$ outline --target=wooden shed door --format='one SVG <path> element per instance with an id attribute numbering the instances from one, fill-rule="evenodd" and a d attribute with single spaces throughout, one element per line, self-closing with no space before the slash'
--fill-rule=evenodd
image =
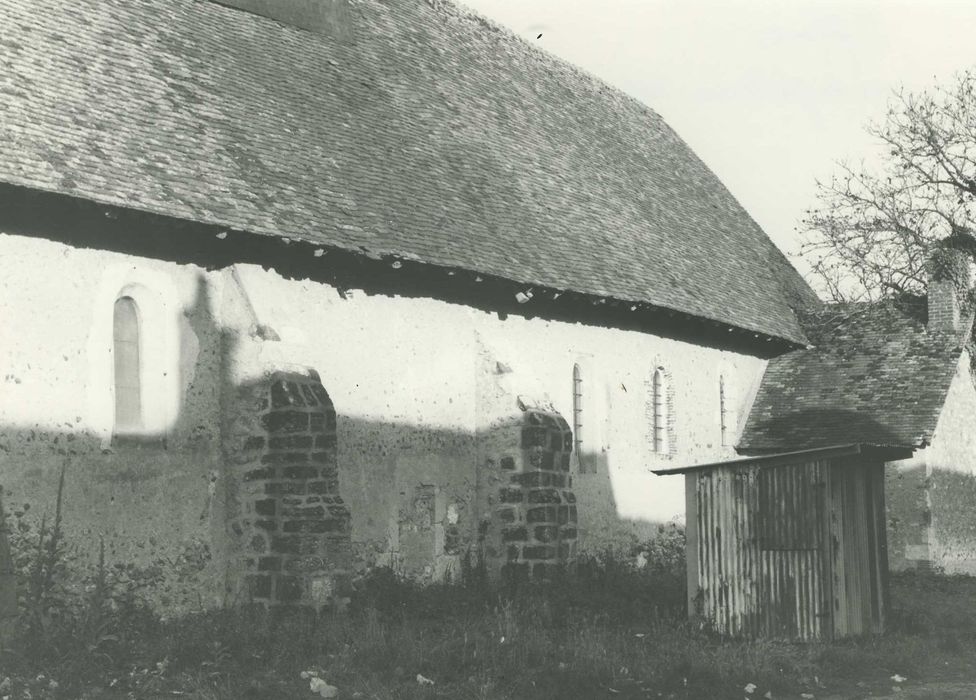
<path id="1" fill-rule="evenodd" d="M 830 472 L 829 538 L 831 554 L 834 635 L 840 637 L 883 632 L 887 593 L 887 564 L 884 507 L 884 464 L 868 465 L 844 462 L 833 465 Z"/>
<path id="2" fill-rule="evenodd" d="M 823 547 L 826 462 L 809 462 L 776 468 L 760 469 L 757 475 L 759 503 L 759 585 L 762 632 L 766 636 L 793 639 L 815 639 L 824 636 L 825 620 L 829 618 L 828 597 L 824 581 L 824 566 Z"/>

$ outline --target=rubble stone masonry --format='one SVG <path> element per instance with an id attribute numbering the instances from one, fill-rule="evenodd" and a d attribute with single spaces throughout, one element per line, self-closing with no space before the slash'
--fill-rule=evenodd
<path id="1" fill-rule="evenodd" d="M 503 578 L 514 581 L 549 578 L 560 568 L 572 565 L 577 556 L 578 516 L 570 469 L 573 435 L 567 423 L 558 413 L 528 408 L 524 413 L 522 425 L 511 427 L 510 451 L 489 460 L 489 468 L 500 470 L 501 476 L 492 521 L 497 535 L 489 550 Z"/>
<path id="2" fill-rule="evenodd" d="M 732 448 L 719 443 L 717 389 L 720 372 L 731 385 L 747 387 L 759 379 L 766 360 L 651 333 L 490 311 L 427 297 L 402 297 L 289 278 L 255 264 L 215 270 L 0 232 L 0 259 L 5 263 L 0 314 L 15 332 L 0 348 L 3 390 L 0 405 L 0 478 L 6 506 L 36 523 L 54 508 L 59 473 L 65 468 L 64 526 L 69 543 L 93 562 L 103 538 L 107 561 L 163 578 L 146 592 L 147 602 L 169 616 L 252 600 L 264 605 L 323 604 L 338 595 L 348 574 L 386 565 L 420 581 L 454 580 L 481 553 L 512 576 L 543 576 L 582 553 L 643 540 L 684 508 L 683 483 L 651 474 L 649 468 L 674 461 L 701 462 L 732 455 Z M 114 439 L 112 306 L 120 294 L 136 294 L 146 327 L 144 395 L 148 433 L 139 441 Z M 668 372 L 671 455 L 655 454 L 649 442 L 647 380 L 658 365 Z M 580 475 L 565 442 L 574 396 L 573 369 L 582 367 L 589 470 Z M 745 411 L 747 391 L 736 392 L 737 414 Z M 302 368 L 319 367 L 322 382 Z"/>
<path id="3" fill-rule="evenodd" d="M 230 512 L 235 514 L 229 525 L 239 545 L 240 569 L 246 586 L 236 593 L 251 601 L 269 604 L 307 604 L 319 607 L 331 602 L 349 569 L 351 556 L 350 513 L 339 494 L 335 409 L 317 374 L 310 370 L 309 374 L 275 373 L 265 382 L 241 389 L 228 457 L 233 473 Z"/>

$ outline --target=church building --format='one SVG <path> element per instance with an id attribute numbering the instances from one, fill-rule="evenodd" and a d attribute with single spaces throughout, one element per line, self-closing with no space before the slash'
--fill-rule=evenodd
<path id="1" fill-rule="evenodd" d="M 764 447 L 770 430 L 753 426 L 752 402 L 777 411 L 766 370 L 813 345 L 802 321 L 820 305 L 814 292 L 710 170 L 651 108 L 449 1 L 416 0 L 8 0 L 0 5 L 0 376 L 0 484 L 7 513 L 51 514 L 62 473 L 64 532 L 81 550 L 158 572 L 157 605 L 176 612 L 241 601 L 326 604 L 355 573 L 381 565 L 421 581 L 455 580 L 471 565 L 514 579 L 546 578 L 562 566 L 684 514 L 684 484 L 651 470 L 731 458 L 747 424 L 748 447 Z"/>

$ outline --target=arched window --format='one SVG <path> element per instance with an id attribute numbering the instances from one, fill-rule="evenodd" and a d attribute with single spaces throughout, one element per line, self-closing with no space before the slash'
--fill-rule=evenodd
<path id="1" fill-rule="evenodd" d="M 653 373 L 651 390 L 652 412 L 653 451 L 658 454 L 664 454 L 668 451 L 667 428 L 668 421 L 666 387 L 663 367 L 657 367 Z"/>
<path id="2" fill-rule="evenodd" d="M 724 376 L 720 374 L 719 381 L 719 400 L 720 418 L 721 446 L 728 446 L 728 416 L 726 390 L 725 385 Z"/>
<path id="3" fill-rule="evenodd" d="M 577 456 L 580 472 L 586 471 L 583 455 L 583 387 L 581 371 L 579 365 L 575 364 L 573 368 L 573 424 L 574 450 Z"/>
<path id="4" fill-rule="evenodd" d="M 134 432 L 142 427 L 141 378 L 139 313 L 136 303 L 131 297 L 124 296 L 117 299 L 114 306 L 113 334 L 115 414 L 115 433 Z"/>

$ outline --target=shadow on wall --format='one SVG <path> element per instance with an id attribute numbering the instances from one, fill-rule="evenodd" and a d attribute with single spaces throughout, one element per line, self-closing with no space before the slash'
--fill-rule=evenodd
<path id="1" fill-rule="evenodd" d="M 64 535 L 71 548 L 72 565 L 83 570 L 95 565 L 100 541 L 105 541 L 106 562 L 124 565 L 134 586 L 143 587 L 151 604 L 176 613 L 214 606 L 220 601 L 219 553 L 214 545 L 218 535 L 214 530 L 215 480 L 220 461 L 205 449 L 183 450 L 155 443 L 115 445 L 110 451 L 103 450 L 101 438 L 90 433 L 0 429 L 0 469 L 8 520 L 21 538 L 20 548 L 34 546 L 42 520 L 50 525 L 54 516 L 59 473 L 65 469 L 64 500 L 62 510 Z"/>
<path id="2" fill-rule="evenodd" d="M 181 392 L 180 410 L 173 426 L 164 434 L 117 437 L 106 443 L 103 436 L 85 428 L 81 418 L 55 426 L 0 426 L 0 484 L 3 488 L 8 516 L 23 537 L 35 537 L 43 518 L 50 524 L 54 513 L 59 474 L 65 472 L 63 514 L 66 539 L 71 545 L 73 565 L 83 569 L 95 563 L 100 542 L 104 541 L 107 561 L 126 566 L 125 573 L 134 586 L 143 587 L 151 604 L 175 613 L 213 606 L 221 601 L 224 536 L 221 523 L 223 507 L 217 491 L 221 472 L 219 410 L 221 375 L 221 331 L 214 322 L 206 277 L 198 275 L 194 299 L 180 319 L 179 368 Z M 14 369 L 23 375 L 23 384 L 61 384 L 76 403 L 84 401 L 83 385 L 75 384 L 77 397 L 70 394 L 78 370 L 65 364 L 67 376 L 35 365 L 31 370 Z M 151 329 L 143 329 L 144 336 L 151 342 Z M 52 413 L 65 413 L 62 407 L 52 407 Z"/>
<path id="3" fill-rule="evenodd" d="M 489 466 L 479 445 L 483 435 L 341 415 L 315 372 L 270 372 L 265 378 L 238 385 L 229 373 L 255 346 L 275 342 L 259 329 L 237 332 L 217 326 L 205 276 L 198 276 L 196 297 L 180 318 L 180 411 L 167 434 L 114 440 L 107 447 L 100 436 L 66 423 L 63 428 L 0 427 L 0 479 L 9 516 L 35 526 L 53 514 L 59 474 L 65 468 L 64 528 L 80 566 L 92 566 L 103 540 L 108 563 L 126 565 L 155 607 L 176 614 L 244 598 L 321 602 L 337 594 L 348 576 L 370 566 L 388 566 L 422 582 L 457 578 L 465 560 L 486 554 L 509 561 L 511 547 L 518 546 L 520 560 L 534 564 L 574 549 L 610 542 L 632 527 L 618 517 L 605 455 L 596 456 L 593 474 L 533 461 L 544 445 L 525 442 L 537 426 L 514 424 Z M 566 455 L 565 421 L 552 415 L 561 448 L 546 447 L 561 460 Z M 502 503 L 503 490 L 518 486 L 521 502 Z M 513 472 L 503 460 L 509 455 L 523 461 Z M 513 532 L 525 527 L 526 537 L 516 543 Z M 508 523 L 501 512 L 519 510 Z M 326 376 L 337 368 L 320 368 Z M 343 576 L 319 576 L 326 571 Z"/>
<path id="4" fill-rule="evenodd" d="M 976 501 L 976 475 L 944 467 L 930 467 L 927 476 L 925 463 L 909 462 L 905 465 L 890 462 L 886 471 L 886 494 L 888 513 L 889 560 L 892 570 L 937 568 L 947 573 L 976 574 L 976 510 L 973 506 Z"/>
<path id="5" fill-rule="evenodd" d="M 579 525 L 581 550 L 588 555 L 612 557 L 616 559 L 625 559 L 637 556 L 643 549 L 643 545 L 657 536 L 665 521 L 639 520 L 620 516 L 615 495 L 611 464 L 607 452 L 586 454 L 587 470 L 574 476 L 574 489 L 581 504 Z M 647 465 L 642 464 L 626 465 L 624 469 L 647 470 Z M 663 479 L 669 477 L 649 477 L 653 479 Z M 679 507 L 683 510 L 683 503 Z"/>
<path id="6" fill-rule="evenodd" d="M 930 556 L 934 566 L 943 568 L 946 573 L 976 574 L 976 486 L 976 475 L 936 466 L 931 468 L 931 474 L 927 481 L 931 506 L 930 514 L 932 537 Z"/>
<path id="7" fill-rule="evenodd" d="M 473 433 L 343 416 L 337 405 L 339 490 L 351 513 L 353 547 L 359 567 L 387 566 L 420 581 L 451 579 L 460 574 L 465 553 L 478 550 L 485 537 L 484 520 L 497 510 L 505 510 L 501 492 L 515 472 L 502 466 L 503 453 L 485 455 L 484 465 L 479 458 L 479 437 Z M 635 556 L 641 543 L 656 536 L 660 523 L 634 521 L 619 517 L 605 454 L 593 455 L 593 473 L 578 474 L 575 463 L 565 475 L 565 488 L 574 493 L 575 503 L 543 504 L 539 505 L 576 506 L 579 549 L 580 554 L 601 554 L 612 549 L 615 556 Z M 539 489 L 564 488 L 553 482 L 543 483 L 545 468 L 520 473 L 540 473 L 538 477 L 524 477 L 526 488 L 537 478 Z M 563 525 L 557 510 L 554 524 Z M 527 492 L 520 503 L 529 506 Z M 534 498 L 547 498 L 541 493 Z"/>
<path id="8" fill-rule="evenodd" d="M 10 643 L 13 637 L 18 611 L 16 589 L 16 572 L 9 544 L 7 525 L 2 499 L 3 495 L 0 491 L 0 650 L 5 649 Z"/>
<path id="9" fill-rule="evenodd" d="M 478 500 L 477 439 L 473 433 L 343 416 L 340 405 L 338 415 L 338 436 L 340 490 L 351 511 L 353 542 L 359 566 L 388 566 L 405 575 L 421 581 L 456 579 L 460 575 L 464 557 L 478 542 Z"/>
<path id="10" fill-rule="evenodd" d="M 918 568 L 928 568 L 930 564 L 929 529 L 931 519 L 925 463 L 912 460 L 885 464 L 885 490 L 889 569 L 896 571 Z"/>
<path id="11" fill-rule="evenodd" d="M 618 556 L 633 556 L 640 538 L 633 526 L 617 517 L 605 463 L 598 464 L 596 474 L 568 475 L 563 483 L 575 494 L 575 502 L 543 503 L 553 485 L 535 480 L 548 472 L 528 470 L 518 503 L 502 503 L 501 470 L 478 469 L 475 435 L 342 417 L 335 421 L 335 467 L 330 462 L 327 432 L 288 433 L 265 437 L 266 445 L 245 462 L 233 464 L 198 444 L 177 442 L 122 445 L 105 452 L 97 435 L 0 430 L 3 478 L 9 513 L 38 525 L 41 517 L 53 514 L 59 471 L 66 464 L 64 519 L 68 539 L 78 548 L 80 566 L 95 563 L 100 539 L 105 541 L 107 562 L 129 565 L 132 578 L 149 585 L 147 599 L 156 607 L 174 614 L 221 604 L 229 583 L 232 595 L 249 597 L 262 589 L 236 587 L 250 574 L 280 574 L 284 565 L 297 574 L 331 572 L 314 591 L 310 582 L 295 594 L 323 602 L 339 592 L 350 576 L 383 565 L 419 581 L 459 580 L 466 565 L 476 564 L 492 532 L 527 530 L 526 541 L 505 541 L 494 553 L 507 558 L 509 546 L 542 548 L 551 543 L 535 539 L 535 529 L 572 528 L 570 507 L 578 513 L 579 552 L 599 554 L 612 545 Z M 520 505 L 524 522 L 492 521 L 492 512 Z M 537 511 L 553 510 L 552 517 L 538 515 Z M 247 524 L 237 532 L 232 527 L 243 520 Z"/>

